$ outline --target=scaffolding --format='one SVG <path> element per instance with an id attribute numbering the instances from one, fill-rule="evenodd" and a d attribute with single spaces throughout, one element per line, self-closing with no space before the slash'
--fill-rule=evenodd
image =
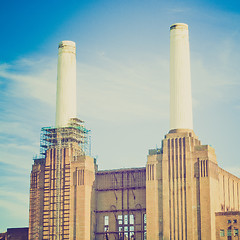
<path id="1" fill-rule="evenodd" d="M 62 218 L 61 209 L 61 192 L 63 187 L 61 183 L 62 177 L 62 167 L 63 157 L 62 153 L 64 148 L 74 148 L 76 152 L 73 157 L 73 161 L 76 156 L 86 155 L 91 156 L 91 134 L 90 136 L 91 131 L 85 128 L 84 121 L 77 118 L 71 118 L 67 127 L 57 127 L 59 128 L 52 127 L 46 127 L 42 128 L 41 132 L 40 145 L 40 154 L 42 158 L 46 158 L 46 151 L 50 149 L 56 149 L 56 179 L 55 185 L 56 193 L 55 197 L 56 201 L 55 202 L 56 210 L 54 216 L 54 240 L 62 240 L 61 225 Z"/>
<path id="2" fill-rule="evenodd" d="M 79 155 L 86 155 L 91 156 L 91 130 L 86 129 L 84 125 L 84 121 L 81 120 L 77 118 L 71 118 L 67 127 L 61 127 L 57 128 L 53 127 L 44 127 L 41 129 L 40 146 L 40 154 L 44 159 L 45 157 L 47 148 L 48 149 L 55 148 L 59 148 L 61 145 L 61 148 L 67 148 L 71 147 L 75 144 L 76 146 L 76 144 L 80 146 L 80 150 Z"/>

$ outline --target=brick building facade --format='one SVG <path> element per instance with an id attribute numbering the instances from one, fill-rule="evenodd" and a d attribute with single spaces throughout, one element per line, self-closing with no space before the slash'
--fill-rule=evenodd
<path id="1" fill-rule="evenodd" d="M 89 131 L 84 127 L 84 122 L 76 118 L 71 118 L 68 125 L 52 128 L 43 128 L 41 140 L 41 157 L 34 160 L 31 175 L 30 199 L 29 236 L 30 240 L 54 239 L 59 240 L 67 239 L 76 240 L 129 239 L 146 240 L 169 239 L 192 240 L 202 240 L 231 239 L 223 237 L 231 231 L 233 239 L 238 239 L 240 206 L 240 179 L 219 167 L 214 149 L 208 145 L 202 145 L 192 128 L 191 103 L 184 91 L 191 91 L 189 76 L 190 69 L 182 69 L 189 65 L 188 50 L 188 28 L 186 24 L 175 24 L 171 26 L 172 41 L 171 64 L 173 65 L 171 85 L 173 99 L 171 103 L 173 115 L 172 127 L 163 140 L 161 148 L 150 150 L 145 168 L 120 169 L 99 171 L 95 159 L 90 156 L 87 151 Z M 74 54 L 74 43 L 62 42 L 60 48 L 71 46 L 71 54 Z M 61 54 L 68 54 L 68 52 L 61 49 Z M 183 107 L 188 104 L 187 110 Z M 227 221 L 232 221 L 228 225 Z"/>

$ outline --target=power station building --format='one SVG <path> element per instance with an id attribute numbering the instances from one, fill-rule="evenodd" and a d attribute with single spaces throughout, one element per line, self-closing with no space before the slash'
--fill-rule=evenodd
<path id="1" fill-rule="evenodd" d="M 89 155 L 90 131 L 84 127 L 84 122 L 76 117 L 76 58 L 75 43 L 70 41 L 64 41 L 59 44 L 56 119 L 56 127 L 43 128 L 41 134 L 41 157 L 34 159 L 31 175 L 29 223 L 29 240 L 36 240 L 48 239 L 59 240 L 67 239 L 74 240 L 132 239 L 141 240 L 212 240 L 239 239 L 240 219 L 240 179 L 226 171 L 218 166 L 214 149 L 208 145 L 203 145 L 193 131 L 189 43 L 188 28 L 186 24 L 179 23 L 170 26 L 170 130 L 162 141 L 162 148 L 149 150 L 148 160 L 145 168 L 120 169 L 99 171 L 95 159 Z"/>

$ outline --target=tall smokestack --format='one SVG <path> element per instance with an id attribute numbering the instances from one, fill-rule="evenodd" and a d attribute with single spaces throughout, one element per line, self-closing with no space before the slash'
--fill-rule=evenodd
<path id="1" fill-rule="evenodd" d="M 69 41 L 63 41 L 59 43 L 58 61 L 57 80 L 57 90 L 56 113 L 56 127 L 67 127 L 70 118 L 76 118 L 76 49 L 75 42 Z"/>
<path id="2" fill-rule="evenodd" d="M 170 28 L 170 129 L 193 129 L 192 110 L 191 80 L 190 73 L 190 61 L 189 42 L 188 25 L 181 23 L 175 23 Z"/>

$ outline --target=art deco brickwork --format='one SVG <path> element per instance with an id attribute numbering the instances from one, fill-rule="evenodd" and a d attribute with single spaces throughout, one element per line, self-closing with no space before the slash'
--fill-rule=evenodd
<path id="1" fill-rule="evenodd" d="M 216 239 L 216 234 L 215 213 L 221 211 L 225 211 L 226 201 L 229 209 L 239 211 L 240 198 L 239 191 L 240 179 L 230 174 L 218 167 L 214 150 L 213 148 L 207 145 L 202 145 L 192 130 L 171 130 L 166 136 L 163 141 L 162 148 L 157 153 L 151 152 L 148 158 L 147 169 L 146 199 L 147 197 L 147 235 L 149 239 L 194 239 L 198 240 L 203 239 Z M 228 184 L 222 182 L 227 178 Z"/>
<path id="2" fill-rule="evenodd" d="M 85 129 L 81 120 L 77 119 L 73 119 L 68 127 L 58 128 L 43 128 L 43 133 L 41 136 L 41 151 L 42 157 L 34 160 L 34 164 L 32 168 L 31 177 L 30 196 L 29 235 L 29 239 L 89 239 L 90 233 L 90 218 L 83 219 L 83 216 L 90 216 L 90 212 L 91 198 L 92 184 L 94 180 L 95 170 L 94 159 L 85 156 L 86 151 L 87 137 L 88 130 Z M 90 164 L 93 177 L 89 178 L 88 169 L 89 171 L 88 161 Z M 78 185 L 85 186 L 79 192 Z M 81 175 L 79 172 L 78 167 L 81 167 Z M 83 215 L 81 209 L 86 213 Z M 79 224 L 81 225 L 79 229 Z"/>
<path id="3" fill-rule="evenodd" d="M 107 171 L 100 171 L 96 173 L 96 208 L 95 212 L 96 214 L 95 239 L 103 239 L 108 229 L 108 235 L 110 239 L 121 239 L 123 236 L 127 239 L 135 238 L 141 240 L 146 239 L 146 223 L 143 221 L 146 220 L 146 173 L 145 168 L 137 168 L 133 169 L 123 169 Z"/>
<path id="4" fill-rule="evenodd" d="M 236 240 L 240 239 L 240 211 L 230 211 L 226 212 L 217 212 L 216 215 L 216 239 L 219 240 Z"/>
<path id="5" fill-rule="evenodd" d="M 61 42 L 59 46 L 57 118 L 55 128 L 42 128 L 40 157 L 34 160 L 31 175 L 29 229 L 29 240 L 62 240 L 66 239 L 75 240 L 114 240 L 118 239 L 151 240 L 209 240 L 224 239 L 223 231 L 236 231 L 230 234 L 236 234 L 238 227 L 240 208 L 240 179 L 224 170 L 218 166 L 214 149 L 208 145 L 202 145 L 193 131 L 191 95 L 190 61 L 188 31 L 188 25 L 180 23 L 170 26 L 171 44 L 170 57 L 171 121 L 170 130 L 162 142 L 161 149 L 150 149 L 146 167 L 139 168 L 99 171 L 95 160 L 90 156 L 88 136 L 89 131 L 84 126 L 83 121 L 76 118 L 76 103 L 75 99 L 76 81 L 76 68 L 75 43 L 68 41 Z M 233 225 L 226 225 L 226 219 L 230 217 L 238 222 Z"/>
<path id="6" fill-rule="evenodd" d="M 34 159 L 34 164 L 32 168 L 30 183 L 30 200 L 29 217 L 29 221 L 30 225 L 29 230 L 29 239 L 42 239 L 43 214 L 43 199 L 44 193 L 43 195 L 44 189 L 44 172 L 45 168 L 44 167 L 45 159 Z"/>
<path id="7" fill-rule="evenodd" d="M 106 238 L 110 239 L 133 238 L 141 240 L 148 239 L 199 239 L 213 240 L 218 239 L 221 226 L 225 219 L 218 217 L 227 215 L 234 211 L 237 215 L 240 210 L 240 179 L 220 168 L 217 163 L 214 149 L 207 145 L 202 145 L 192 130 L 171 130 L 163 140 L 161 149 L 150 150 L 146 168 L 140 168 L 98 171 L 94 159 L 80 154 L 79 146 L 75 143 L 69 148 L 64 148 L 60 150 L 54 146 L 46 150 L 46 158 L 41 160 L 35 160 L 31 176 L 30 209 L 30 229 L 29 233 L 30 239 L 57 239 L 56 232 L 60 233 L 58 239 L 90 240 Z M 56 177 L 58 153 L 61 155 L 61 171 L 59 213 L 59 229 L 57 229 L 57 182 Z"/>

